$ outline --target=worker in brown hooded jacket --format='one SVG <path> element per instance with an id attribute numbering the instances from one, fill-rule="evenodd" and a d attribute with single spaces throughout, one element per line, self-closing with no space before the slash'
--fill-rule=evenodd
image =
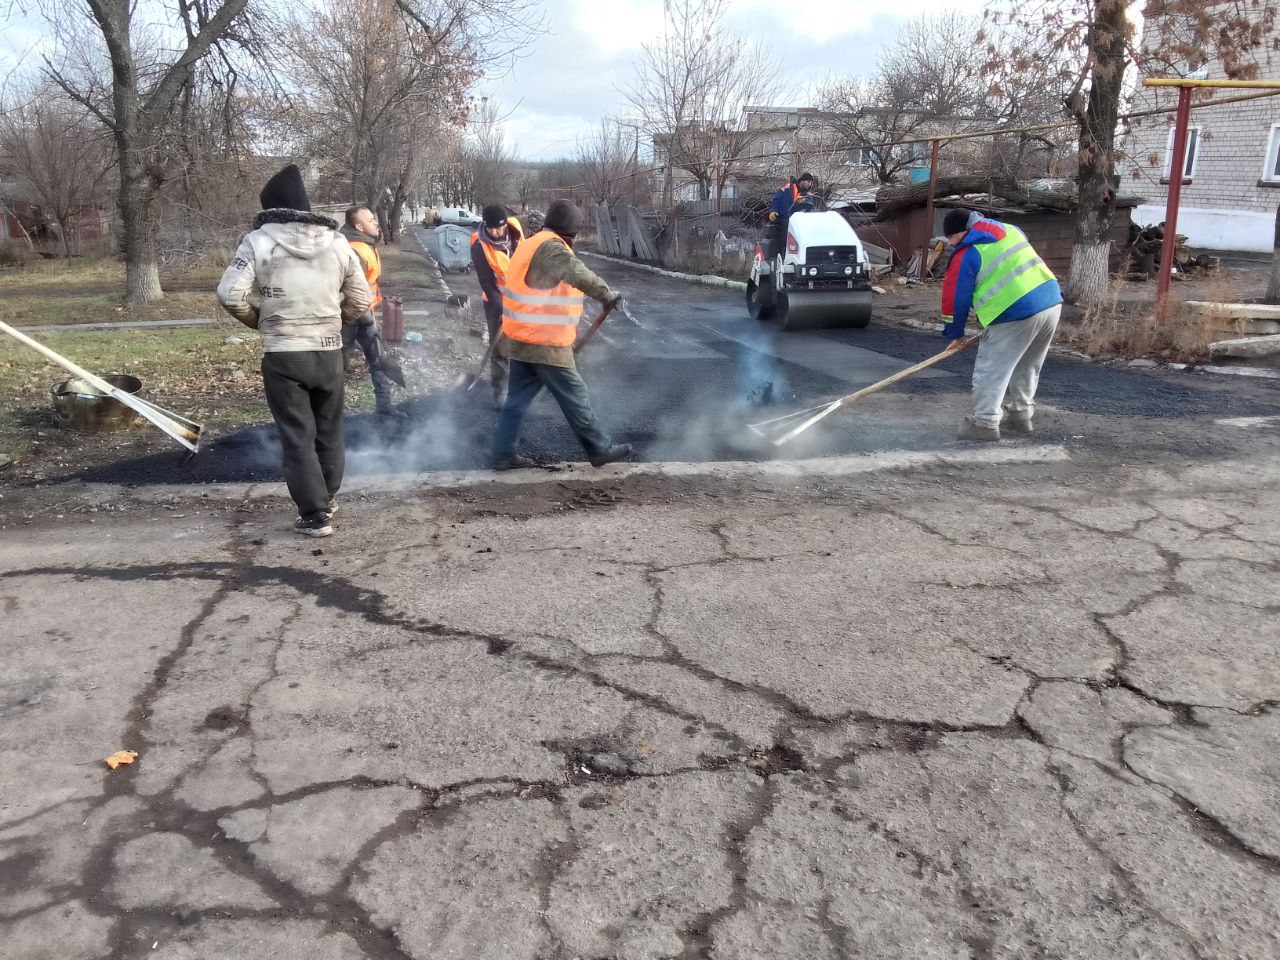
<path id="1" fill-rule="evenodd" d="M 571 246 L 582 225 L 582 214 L 574 204 L 559 199 L 549 206 L 543 229 L 520 243 L 511 257 L 502 286 L 503 304 L 502 337 L 497 347 L 509 361 L 507 397 L 499 418 L 492 449 L 494 469 L 535 466 L 534 461 L 515 452 L 524 414 L 543 387 L 550 390 L 594 467 L 626 458 L 632 450 L 629 444 L 613 443 L 597 422 L 583 379 L 577 371 L 573 351 L 585 294 L 610 308 L 623 299 L 574 255 Z"/>

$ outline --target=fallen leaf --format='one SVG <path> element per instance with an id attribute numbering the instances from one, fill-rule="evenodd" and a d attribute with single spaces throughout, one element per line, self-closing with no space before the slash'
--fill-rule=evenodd
<path id="1" fill-rule="evenodd" d="M 139 755 L 136 751 L 128 750 L 120 750 L 105 758 L 105 762 L 112 771 L 121 765 L 133 763 Z"/>

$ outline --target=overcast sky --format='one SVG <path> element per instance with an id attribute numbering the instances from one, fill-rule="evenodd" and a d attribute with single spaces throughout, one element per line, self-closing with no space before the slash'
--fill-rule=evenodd
<path id="1" fill-rule="evenodd" d="M 488 81 L 481 90 L 503 105 L 507 137 L 518 155 L 531 159 L 551 159 L 572 153 L 577 139 L 606 117 L 624 115 L 628 106 L 620 92 L 631 79 L 640 46 L 661 34 L 662 0 L 543 0 L 551 31 L 533 41 L 527 57 L 517 62 L 508 75 Z M 913 16 L 947 10 L 977 14 L 982 0 L 954 0 L 946 5 L 919 0 L 897 0 L 892 5 L 875 0 L 730 0 L 733 26 L 753 38 L 759 38 L 775 46 L 791 86 L 787 105 L 809 105 L 812 85 L 830 75 L 857 75 L 869 72 L 881 47 L 892 39 L 899 25 Z"/>
<path id="2" fill-rule="evenodd" d="M 641 45 L 659 36 L 662 24 L 662 0 L 542 0 L 550 30 L 535 39 L 506 75 L 485 80 L 479 92 L 497 100 L 503 108 L 507 138 L 517 155 L 529 159 L 552 159 L 573 153 L 577 140 L 606 117 L 625 115 L 626 105 L 621 92 L 632 76 Z M 923 13 L 937 14 L 949 10 L 977 14 L 983 0 L 952 0 L 944 5 L 923 0 L 898 0 L 890 5 L 878 0 L 730 0 L 732 26 L 751 37 L 762 39 L 775 47 L 790 85 L 783 105 L 810 105 L 812 86 L 828 76 L 866 75 L 874 65 L 877 54 L 905 20 Z M 23 54 L 32 59 L 42 45 L 44 31 L 37 17 L 14 15 L 0 28 L 0 76 L 8 72 Z"/>

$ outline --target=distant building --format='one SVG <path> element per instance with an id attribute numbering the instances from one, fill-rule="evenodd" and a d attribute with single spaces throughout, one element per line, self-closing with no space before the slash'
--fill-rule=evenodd
<path id="1" fill-rule="evenodd" d="M 1280 96 L 1193 110 L 1177 228 L 1194 246 L 1218 250 L 1268 252 L 1273 249 L 1276 208 L 1280 201 Z M 1133 210 L 1134 223 L 1147 226 L 1165 220 L 1175 116 L 1170 113 L 1133 121 L 1125 140 L 1126 161 L 1121 167 L 1122 191 L 1139 195 L 1145 201 Z M 1132 104 L 1133 112 L 1176 106 L 1177 90 L 1139 87 Z M 1262 77 L 1275 78 L 1280 72 L 1280 54 L 1272 50 L 1270 40 L 1259 54 Z M 1149 7 L 1144 22 L 1143 46 L 1152 46 L 1160 32 L 1161 13 Z M 1197 79 L 1226 79 L 1222 63 L 1216 59 L 1197 71 L 1179 74 Z M 1249 16 L 1261 24 L 1266 5 L 1249 7 Z M 1221 89 L 1216 96 L 1226 98 L 1246 91 Z"/>
<path id="2" fill-rule="evenodd" d="M 735 159 L 732 176 L 727 181 L 721 199 L 731 199 L 775 186 L 802 171 L 812 172 L 823 187 L 843 195 L 859 195 L 873 190 L 880 183 L 876 168 L 876 149 L 891 151 L 900 170 L 895 179 L 906 179 L 907 168 L 928 166 L 929 147 L 927 142 L 904 143 L 898 146 L 880 148 L 878 144 L 856 145 L 849 143 L 847 115 L 823 111 L 815 107 L 787 106 L 746 106 L 737 121 L 723 130 L 708 131 L 700 135 L 706 146 L 696 151 L 701 156 L 714 156 L 717 143 L 731 143 Z M 915 140 L 993 126 L 992 121 L 973 117 L 941 117 L 909 125 L 917 127 L 908 137 Z M 677 166 L 673 171 L 672 193 L 676 201 L 701 200 L 702 185 Z M 659 135 L 653 141 L 655 172 L 653 186 L 655 196 L 662 196 L 671 137 Z M 980 162 L 976 142 L 951 145 L 944 158 L 944 168 L 962 165 L 967 161 Z"/>

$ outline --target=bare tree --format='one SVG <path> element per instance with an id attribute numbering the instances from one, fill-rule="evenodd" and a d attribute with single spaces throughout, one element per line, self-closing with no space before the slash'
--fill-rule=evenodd
<path id="1" fill-rule="evenodd" d="M 107 200 L 105 182 L 112 165 L 110 147 L 103 143 L 100 129 L 86 110 L 43 84 L 33 89 L 20 89 L 7 104 L 0 104 L 0 154 L 5 155 L 13 172 L 39 202 L 40 207 L 57 225 L 65 256 L 78 251 L 78 224 L 85 212 L 100 208 Z"/>
<path id="2" fill-rule="evenodd" d="M 473 188 L 493 189 L 493 183 L 476 185 L 470 172 L 455 168 L 463 153 L 457 142 L 473 108 L 467 93 L 483 72 L 498 69 L 541 27 L 537 17 L 519 16 L 497 0 L 329 0 L 301 14 L 293 20 L 288 56 L 292 95 L 302 108 L 296 112 L 295 149 L 319 161 L 336 175 L 332 188 L 346 202 L 363 203 L 379 211 L 390 240 L 398 238 L 403 207 L 433 179 L 444 199 L 469 204 Z M 493 147 L 493 135 L 480 117 L 471 127 L 481 155 Z M 433 178 L 428 166 L 439 168 Z"/>
<path id="3" fill-rule="evenodd" d="M 828 117 L 828 123 L 848 150 L 852 160 L 868 167 L 882 185 L 894 182 L 903 171 L 919 163 L 924 150 L 919 144 L 902 142 L 920 139 L 931 129 L 931 122 L 937 119 L 921 111 L 911 86 L 902 84 L 899 78 L 878 75 L 869 82 L 850 80 L 827 82 L 820 91 L 820 107 Z"/>
<path id="4" fill-rule="evenodd" d="M 60 46 L 56 57 L 45 61 L 51 80 L 100 122 L 113 139 L 120 182 L 116 196 L 122 227 L 126 269 L 126 299 L 135 303 L 162 298 L 156 250 L 157 203 L 161 188 L 172 174 L 174 117 L 180 98 L 202 61 L 213 52 L 230 62 L 230 46 L 248 43 L 247 0 L 179 0 L 163 4 L 167 22 L 177 25 L 176 33 L 157 36 L 155 27 L 140 19 L 134 0 L 85 0 L 84 5 L 68 0 L 48 0 L 44 13 Z"/>
<path id="5" fill-rule="evenodd" d="M 639 128 L 606 119 L 588 136 L 579 140 L 576 155 L 576 162 L 581 175 L 584 193 L 592 202 L 607 204 L 621 203 L 642 204 L 648 195 L 648 177 L 639 173 Z"/>
<path id="6" fill-rule="evenodd" d="M 514 159 L 506 143 L 500 108 L 494 100 L 484 99 L 473 113 L 468 130 L 468 137 L 463 147 L 461 157 L 462 163 L 468 168 L 471 192 L 468 202 L 475 206 L 494 203 L 505 204 L 514 194 Z"/>
<path id="7" fill-rule="evenodd" d="M 949 133 L 990 120 L 989 84 L 981 74 L 981 60 L 974 57 L 975 36 L 980 36 L 980 22 L 951 12 L 936 16 L 923 16 L 907 22 L 881 56 L 870 79 L 835 79 L 823 84 L 819 92 L 819 104 L 827 116 L 827 124 L 851 150 L 851 159 L 868 167 L 882 185 L 894 182 L 905 169 L 918 165 L 926 149 L 918 143 L 902 144 L 940 133 Z"/>
<path id="8" fill-rule="evenodd" d="M 764 43 L 750 43 L 726 25 L 727 0 L 664 0 L 664 32 L 658 40 L 644 46 L 635 79 L 625 94 L 668 169 L 663 201 L 668 207 L 672 201 L 673 170 L 684 170 L 695 180 L 704 199 L 723 186 L 749 154 L 756 135 L 738 122 L 744 106 L 772 101 L 779 87 L 779 67 Z"/>
<path id="9" fill-rule="evenodd" d="M 1139 46 L 1126 0 L 1045 0 L 1036 3 L 1015 5 L 989 14 L 995 23 L 1016 27 L 1028 36 L 1038 37 L 1052 56 L 1066 52 L 1061 80 L 1067 84 L 1066 108 L 1078 127 L 1077 173 L 1079 192 L 1075 242 L 1068 283 L 1070 296 L 1084 306 L 1104 303 L 1108 287 L 1109 239 L 1115 204 L 1116 133 L 1128 71 L 1186 74 L 1216 60 L 1228 78 L 1247 79 L 1258 75 L 1256 55 L 1270 45 L 1276 21 L 1273 0 L 1231 0 L 1206 4 L 1201 0 L 1160 0 L 1147 6 L 1145 15 L 1159 24 Z"/>

